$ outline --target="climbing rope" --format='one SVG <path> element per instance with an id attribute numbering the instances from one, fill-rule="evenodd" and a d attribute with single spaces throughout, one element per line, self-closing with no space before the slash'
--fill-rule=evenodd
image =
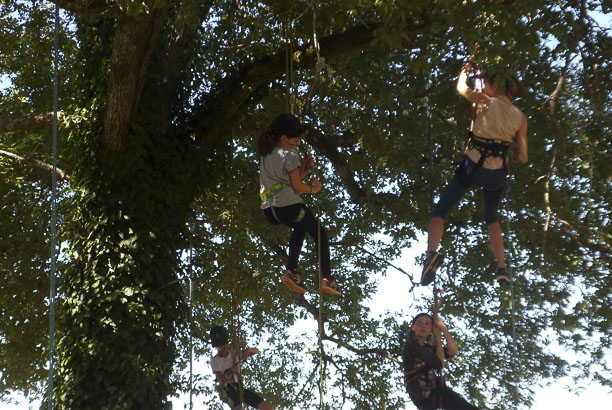
<path id="1" fill-rule="evenodd" d="M 319 285 L 319 298 L 318 321 L 318 338 L 319 356 L 320 376 L 319 385 L 320 409 L 324 410 L 324 379 L 323 356 L 323 344 L 322 340 L 324 328 L 323 319 L 323 302 L 322 279 L 321 256 L 321 237 L 320 206 L 317 202 L 317 211 L 318 217 L 317 221 L 318 227 L 317 253 L 318 257 Z"/>
<path id="2" fill-rule="evenodd" d="M 506 240 L 509 244 L 508 249 L 508 271 L 510 276 L 511 310 L 512 345 L 512 363 L 515 389 L 514 396 L 514 405 L 515 409 L 518 408 L 519 402 L 519 379 L 517 358 L 518 354 L 516 331 L 515 308 L 515 297 L 512 262 L 512 258 L 514 253 L 514 248 L 513 241 L 511 241 L 509 236 L 510 232 L 510 189 L 511 185 L 508 178 L 506 193 Z"/>
<path id="3" fill-rule="evenodd" d="M 293 114 L 294 112 L 294 108 L 292 99 L 293 75 L 293 43 L 290 36 L 293 32 L 291 29 L 291 22 L 287 21 L 284 25 L 285 47 L 286 91 L 286 111 Z"/>
<path id="4" fill-rule="evenodd" d="M 189 368 L 189 410 L 193 409 L 193 333 L 193 269 L 193 229 L 194 225 L 193 216 L 190 218 L 189 229 L 189 310 L 190 314 L 189 319 L 189 359 L 190 363 Z"/>
<path id="5" fill-rule="evenodd" d="M 428 161 L 430 188 L 430 216 L 433 211 L 434 204 L 433 183 L 433 144 L 431 120 L 431 105 L 429 91 L 428 89 L 426 104 L 427 130 L 429 156 Z M 435 275 L 433 283 L 433 310 L 434 318 L 438 313 L 442 299 L 438 297 L 441 292 L 437 284 L 437 275 Z M 444 376 L 443 368 L 437 372 L 443 386 Z"/>
<path id="6" fill-rule="evenodd" d="M 240 320 L 239 316 L 240 312 L 239 305 L 237 301 L 237 281 L 236 276 L 237 268 L 236 264 L 238 260 L 234 255 L 229 255 L 231 261 L 232 291 L 231 299 L 232 309 L 232 313 L 231 320 L 233 336 L 232 337 L 232 342 L 235 354 L 235 363 L 238 364 L 238 370 L 237 374 L 238 380 L 238 390 L 241 403 L 244 401 L 244 387 L 241 369 L 242 357 L 240 338 Z M 232 196 L 230 199 L 230 216 L 229 229 L 231 237 L 230 240 L 230 250 L 236 250 L 236 243 L 237 227 L 235 219 L 235 206 L 236 202 Z M 234 153 L 232 149 L 231 156 L 232 166 L 234 161 Z M 232 140 L 234 135 L 233 128 L 232 126 Z"/>
<path id="7" fill-rule="evenodd" d="M 52 410 L 53 406 L 54 375 L 55 355 L 55 321 L 56 287 L 56 255 L 57 247 L 56 243 L 57 219 L 57 154 L 58 122 L 57 118 L 58 108 L 58 72 L 59 50 L 59 7 L 56 3 L 55 8 L 54 39 L 54 61 L 53 100 L 52 151 L 53 161 L 51 206 L 52 211 L 51 224 L 51 262 L 50 285 L 50 318 L 49 341 L 49 364 L 48 387 L 48 409 Z"/>

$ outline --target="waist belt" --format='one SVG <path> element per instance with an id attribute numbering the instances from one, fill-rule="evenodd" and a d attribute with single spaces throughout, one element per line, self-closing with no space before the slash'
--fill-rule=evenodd
<path id="1" fill-rule="evenodd" d="M 470 133 L 470 137 L 468 141 L 468 149 L 477 149 L 482 157 L 500 157 L 505 160 L 510 143 L 506 142 L 499 141 L 488 139 L 482 138 Z"/>
<path id="2" fill-rule="evenodd" d="M 271 199 L 277 194 L 290 185 L 282 183 L 277 183 L 260 194 L 260 197 L 262 204 L 266 204 L 266 203 L 271 205 Z"/>

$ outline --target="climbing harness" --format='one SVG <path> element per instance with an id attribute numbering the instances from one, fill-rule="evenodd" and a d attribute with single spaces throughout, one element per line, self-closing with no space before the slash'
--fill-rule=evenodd
<path id="1" fill-rule="evenodd" d="M 286 188 L 289 187 L 289 184 L 279 183 L 277 183 L 260 194 L 260 197 L 262 204 L 267 204 L 272 205 L 271 201 L 273 197 Z"/>

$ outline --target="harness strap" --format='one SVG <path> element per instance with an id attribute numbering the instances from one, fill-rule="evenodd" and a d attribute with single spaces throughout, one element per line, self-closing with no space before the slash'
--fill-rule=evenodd
<path id="1" fill-rule="evenodd" d="M 404 373 L 405 381 L 406 384 L 411 383 L 416 380 L 417 380 L 419 376 L 421 376 L 426 373 L 426 371 L 427 365 L 423 365 L 419 366 L 410 370 L 406 370 Z"/>
<path id="2" fill-rule="evenodd" d="M 271 199 L 277 194 L 290 185 L 282 183 L 277 183 L 260 194 L 260 198 L 262 202 L 262 204 L 270 203 Z"/>
<path id="3" fill-rule="evenodd" d="M 270 206 L 271 211 L 274 217 L 279 223 L 279 224 L 283 224 L 282 223 L 276 213 L 274 209 L 274 206 Z"/>
<path id="4" fill-rule="evenodd" d="M 507 142 L 488 139 L 483 138 L 476 136 L 472 133 L 470 133 L 470 137 L 468 141 L 468 149 L 473 149 L 474 148 L 478 150 L 481 156 L 481 160 L 484 157 L 500 157 L 505 160 L 506 158 L 507 152 L 510 144 Z"/>
<path id="5" fill-rule="evenodd" d="M 306 213 L 304 207 L 300 206 L 300 211 L 298 215 L 294 221 L 292 222 L 298 222 L 302 221 Z M 270 207 L 272 214 L 274 217 L 279 223 L 279 224 L 283 224 L 283 223 L 277 215 L 275 211 L 275 207 L 274 206 L 270 206 Z"/>

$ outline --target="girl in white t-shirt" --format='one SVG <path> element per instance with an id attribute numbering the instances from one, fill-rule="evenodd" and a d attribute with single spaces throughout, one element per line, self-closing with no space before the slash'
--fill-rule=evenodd
<path id="1" fill-rule="evenodd" d="M 308 184 L 302 181 L 308 172 L 314 168 L 314 160 L 308 156 L 304 161 L 300 160 L 296 149 L 300 144 L 306 129 L 293 114 L 281 114 L 276 117 L 268 129 L 261 134 L 257 146 L 257 154 L 261 157 L 260 166 L 260 190 L 261 208 L 267 220 L 274 225 L 285 225 L 293 229 L 289 243 L 289 256 L 282 282 L 291 290 L 298 293 L 306 292 L 298 270 L 298 261 L 306 234 L 313 238 L 320 259 L 322 275 L 321 291 L 333 295 L 340 295 L 335 279 L 331 274 L 330 254 L 327 233 L 301 199 L 300 194 L 316 194 L 322 189 L 321 183 L 314 177 Z"/>

